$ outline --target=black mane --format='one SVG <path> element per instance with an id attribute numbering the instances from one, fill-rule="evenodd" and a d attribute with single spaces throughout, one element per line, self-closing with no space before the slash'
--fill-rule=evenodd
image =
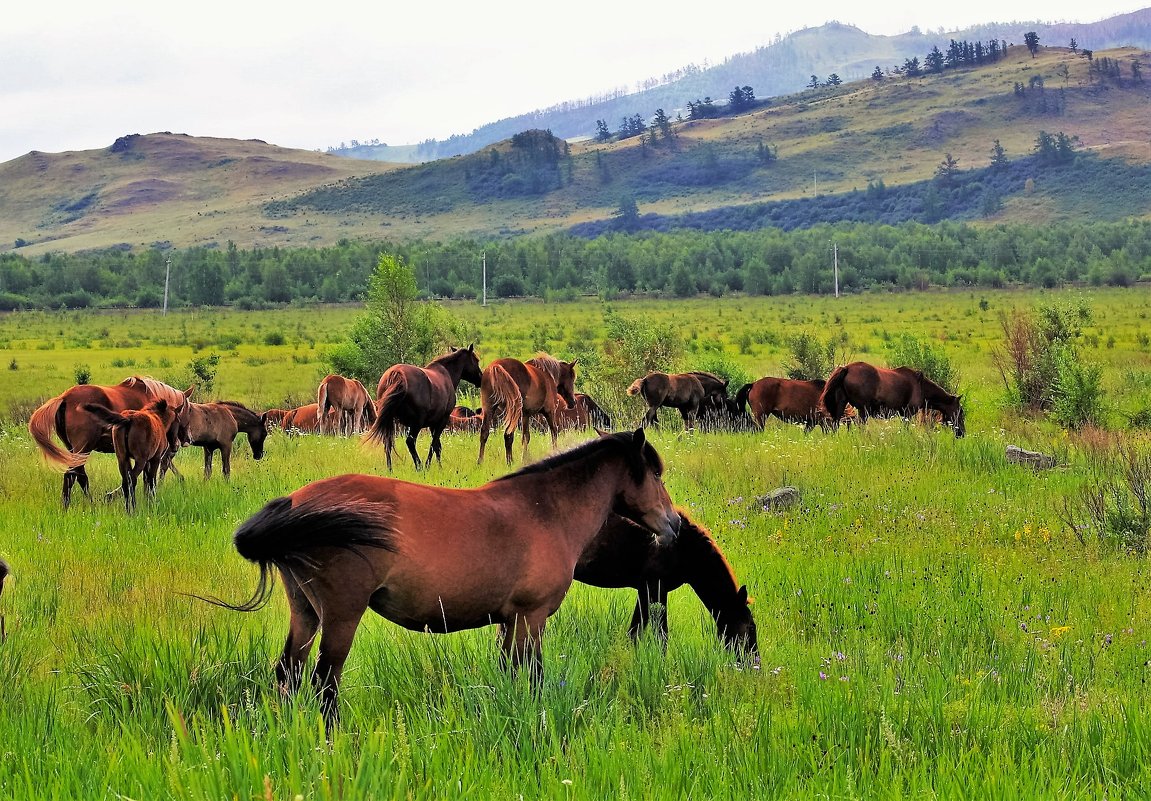
<path id="1" fill-rule="evenodd" d="M 525 466 L 518 470 L 495 479 L 497 481 L 546 472 L 576 462 L 604 451 L 617 449 L 623 447 L 629 455 L 633 449 L 634 432 L 620 432 L 598 437 L 561 452 Z M 651 444 L 645 444 L 644 453 L 645 464 L 632 464 L 633 473 L 639 476 L 645 467 L 662 474 L 663 462 Z"/>

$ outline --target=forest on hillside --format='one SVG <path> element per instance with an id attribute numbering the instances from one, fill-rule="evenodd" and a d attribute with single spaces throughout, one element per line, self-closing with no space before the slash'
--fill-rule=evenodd
<path id="1" fill-rule="evenodd" d="M 924 289 L 932 287 L 1000 287 L 1016 284 L 1049 287 L 1070 283 L 1123 286 L 1151 278 L 1151 221 L 1147 220 L 1090 223 L 973 225 L 958 223 L 881 225 L 860 223 L 821 224 L 789 232 L 777 227 L 746 231 L 693 230 L 616 232 L 590 239 L 569 234 L 509 240 L 396 243 L 344 241 L 333 247 L 314 249 L 239 249 L 233 242 L 222 248 L 133 251 L 120 249 L 27 258 L 16 252 L 0 254 L 0 311 L 28 308 L 158 307 L 163 303 L 166 275 L 170 275 L 168 301 L 170 306 L 236 306 L 250 309 L 290 303 L 345 302 L 360 300 L 381 252 L 396 254 L 413 266 L 421 291 L 428 297 L 475 298 L 481 294 L 485 264 L 489 297 L 532 296 L 557 300 L 588 293 L 608 297 L 636 294 L 688 297 L 697 295 L 831 293 L 837 284 L 845 292 Z"/>

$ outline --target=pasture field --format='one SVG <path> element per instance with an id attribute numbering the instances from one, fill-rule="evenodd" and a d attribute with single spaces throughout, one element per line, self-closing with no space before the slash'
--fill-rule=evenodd
<path id="1" fill-rule="evenodd" d="M 279 698 L 270 669 L 286 634 L 286 604 L 278 594 L 265 610 L 246 615 L 214 607 L 187 594 L 243 600 L 255 586 L 255 569 L 235 554 L 230 533 L 268 500 L 315 479 L 350 471 L 384 474 L 382 453 L 345 438 L 272 436 L 259 463 L 239 444 L 231 483 L 199 476 L 199 453 L 180 455 L 185 482 L 169 480 L 129 518 L 119 504 L 76 502 L 66 514 L 59 510 L 60 475 L 42 463 L 20 420 L 35 402 L 71 386 L 77 365 L 87 365 L 94 383 L 110 383 L 136 371 L 176 382 L 192 358 L 221 354 L 215 394 L 262 407 L 308 398 L 323 370 L 320 354 L 357 312 L 347 309 L 151 314 L 27 314 L 0 316 L 0 551 L 14 570 L 0 598 L 0 796 L 16 799 L 668 798 L 1139 798 L 1151 796 L 1151 595 L 1146 558 L 1078 539 L 1060 519 L 1061 502 L 1084 485 L 1112 433 L 1066 433 L 1008 410 L 991 357 L 1001 308 L 1085 299 L 1093 311 L 1081 352 L 1102 365 L 1114 428 L 1149 401 L 1151 367 L 1145 290 L 1070 293 L 996 292 L 609 304 L 619 314 L 674 322 L 688 343 L 684 368 L 721 356 L 755 377 L 779 371 L 792 333 L 848 332 L 848 356 L 884 362 L 884 342 L 906 331 L 944 347 L 960 370 L 968 404 L 968 437 L 891 420 L 829 434 L 771 422 L 763 433 L 686 435 L 671 423 L 650 436 L 666 461 L 671 496 L 712 532 L 755 599 L 762 664 L 739 664 L 718 645 L 711 620 L 688 588 L 671 595 L 667 652 L 650 636 L 634 647 L 625 635 L 634 595 L 576 585 L 547 629 L 541 694 L 499 671 L 494 628 L 440 637 L 410 633 L 378 618 L 365 619 L 351 653 L 341 696 L 344 724 L 328 741 L 314 700 Z M 561 357 L 602 337 L 600 303 L 453 306 L 476 332 L 482 361 L 546 349 Z M 445 437 L 443 467 L 418 475 L 401 454 L 395 476 L 450 486 L 473 487 L 506 471 L 496 452 L 477 467 L 475 434 Z M 1063 466 L 1040 474 L 1004 462 L 1008 442 L 1057 454 Z M 781 485 L 797 486 L 803 501 L 787 511 L 765 511 L 754 499 Z M 97 493 L 119 484 L 113 459 L 96 454 L 89 467 Z M 639 406 L 611 399 L 620 425 L 639 419 Z M 546 453 L 546 437 L 535 436 L 531 454 Z"/>

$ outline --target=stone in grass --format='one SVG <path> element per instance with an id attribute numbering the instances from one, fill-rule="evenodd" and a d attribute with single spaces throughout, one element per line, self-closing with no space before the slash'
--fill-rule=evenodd
<path id="1" fill-rule="evenodd" d="M 791 508 L 800 502 L 800 491 L 794 486 L 785 486 L 774 490 L 762 496 L 757 497 L 755 503 L 765 511 L 774 511 Z"/>
<path id="2" fill-rule="evenodd" d="M 1036 452 L 1025 450 L 1013 445 L 1006 445 L 1006 458 L 1009 463 L 1024 465 L 1039 470 L 1054 468 L 1058 464 L 1055 457 Z"/>

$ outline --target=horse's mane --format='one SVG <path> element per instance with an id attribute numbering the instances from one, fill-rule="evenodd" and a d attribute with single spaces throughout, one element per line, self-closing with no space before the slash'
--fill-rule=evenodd
<path id="1" fill-rule="evenodd" d="M 726 380 L 712 373 L 704 371 L 689 371 L 688 375 L 704 376 L 714 380 L 719 383 L 726 384 Z"/>
<path id="2" fill-rule="evenodd" d="M 518 477 L 546 472 L 581 460 L 608 450 L 614 450 L 623 447 L 629 449 L 633 447 L 634 432 L 621 432 L 598 437 L 523 467 L 519 470 L 500 477 L 494 481 L 501 481 Z M 663 472 L 663 462 L 654 448 L 647 444 L 644 449 L 644 459 L 647 467 L 658 473 Z M 632 464 L 633 470 L 638 473 L 642 467 L 637 464 Z"/>
<path id="3" fill-rule="evenodd" d="M 561 378 L 561 363 L 554 357 L 544 352 L 539 352 L 537 356 L 527 362 L 532 365 L 547 372 L 558 385 Z"/>
<path id="4" fill-rule="evenodd" d="M 261 417 L 258 413 L 238 402 L 229 400 L 221 400 L 216 402 L 217 404 L 229 407 L 230 410 L 247 414 L 254 418 Z"/>
<path id="5" fill-rule="evenodd" d="M 151 396 L 157 398 L 163 398 L 171 402 L 178 403 L 183 402 L 184 397 L 183 392 L 158 380 L 149 377 L 137 376 L 130 376 L 121 382 L 120 386 L 127 388 L 140 387 Z"/>
<path id="6" fill-rule="evenodd" d="M 692 560 L 698 562 L 703 560 L 712 561 L 717 561 L 722 564 L 734 587 L 739 587 L 738 581 L 730 564 L 720 549 L 713 536 L 707 528 L 691 520 L 681 513 L 682 524 L 676 543 L 682 541 L 683 546 L 694 546 Z M 692 537 L 691 542 L 684 537 Z"/>

